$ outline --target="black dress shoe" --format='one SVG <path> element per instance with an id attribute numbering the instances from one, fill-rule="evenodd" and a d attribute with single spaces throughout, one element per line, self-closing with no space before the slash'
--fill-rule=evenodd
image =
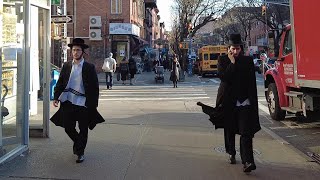
<path id="1" fill-rule="evenodd" d="M 251 172 L 251 171 L 256 169 L 256 165 L 254 163 L 250 163 L 246 162 L 243 167 L 243 172 Z"/>
<path id="2" fill-rule="evenodd" d="M 229 155 L 229 163 L 232 164 L 236 164 L 236 162 L 235 155 Z"/>
<path id="3" fill-rule="evenodd" d="M 84 155 L 79 155 L 77 161 L 76 159 L 76 163 L 82 163 L 83 162 L 85 158 L 84 159 Z"/>

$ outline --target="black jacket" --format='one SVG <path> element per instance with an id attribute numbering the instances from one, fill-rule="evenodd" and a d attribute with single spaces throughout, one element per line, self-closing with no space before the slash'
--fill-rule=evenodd
<path id="1" fill-rule="evenodd" d="M 90 116 L 89 123 L 89 129 L 92 129 L 91 130 L 95 127 L 97 123 L 100 123 L 105 121 L 98 111 L 97 111 L 99 95 L 99 86 L 97 74 L 94 65 L 84 61 L 82 69 L 82 78 L 85 92 L 86 102 L 85 104 L 89 111 L 89 118 Z M 72 61 L 67 61 L 69 62 L 64 63 L 57 83 L 54 90 L 54 100 L 58 100 L 59 97 L 67 85 L 69 80 L 72 67 Z M 59 109 L 50 119 L 55 125 L 63 127 L 63 116 L 61 113 L 61 108 L 59 108 Z"/>
<path id="2" fill-rule="evenodd" d="M 259 121 L 258 103 L 257 94 L 256 80 L 253 61 L 251 57 L 240 55 L 234 65 L 230 60 L 227 55 L 223 55 L 218 58 L 218 75 L 221 81 L 218 91 L 216 102 L 216 107 L 222 106 L 223 115 L 224 123 L 224 128 L 228 128 L 232 131 L 242 134 L 244 130 L 247 133 L 254 134 L 261 129 Z M 245 128 L 241 130 L 235 128 L 237 123 L 234 121 L 233 114 L 236 106 L 237 98 L 236 96 L 238 89 L 236 89 L 236 79 L 237 81 L 236 75 L 240 75 L 235 72 L 241 73 L 245 77 L 242 81 L 247 85 L 248 96 L 251 106 L 250 116 L 247 123 L 243 126 L 240 126 Z"/>

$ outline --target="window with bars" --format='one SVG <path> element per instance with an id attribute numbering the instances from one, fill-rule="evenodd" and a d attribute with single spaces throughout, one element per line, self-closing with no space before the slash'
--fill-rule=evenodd
<path id="1" fill-rule="evenodd" d="M 111 13 L 114 14 L 121 14 L 122 12 L 122 0 L 111 0 Z"/>

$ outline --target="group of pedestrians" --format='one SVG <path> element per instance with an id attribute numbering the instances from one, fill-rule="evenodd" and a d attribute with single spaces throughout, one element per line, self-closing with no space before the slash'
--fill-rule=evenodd
<path id="1" fill-rule="evenodd" d="M 235 135 L 240 134 L 240 155 L 243 166 L 243 172 L 247 173 L 256 169 L 253 153 L 253 136 L 261 129 L 259 121 L 256 80 L 253 61 L 251 57 L 243 55 L 243 45 L 240 34 L 230 34 L 229 46 L 227 55 L 223 55 L 218 58 L 218 75 L 221 80 L 216 101 L 216 108 L 220 106 L 222 116 L 220 117 L 221 125 L 224 129 L 225 149 L 229 156 L 229 160 L 230 164 L 236 164 Z M 88 48 L 83 39 L 75 38 L 72 43 L 68 45 L 71 49 L 73 60 L 65 63 L 62 68 L 59 78 L 54 91 L 54 98 L 53 105 L 57 108 L 60 102 L 60 108 L 50 119 L 55 125 L 63 127 L 70 138 L 73 142 L 73 153 L 77 156 L 76 163 L 80 163 L 84 161 L 84 152 L 86 147 L 88 136 L 88 129 L 93 129 L 97 124 L 105 121 L 97 110 L 99 94 L 99 85 L 95 66 L 85 61 L 83 55 L 85 54 L 84 50 Z M 105 61 L 103 68 L 106 73 L 107 83 L 108 88 L 112 89 L 112 76 L 116 69 L 116 62 L 112 57 L 112 52 Z M 129 67 L 135 65 L 134 59 L 128 61 L 124 57 L 119 66 L 122 81 L 124 82 L 129 74 L 131 80 L 134 76 L 134 71 Z M 174 56 L 172 67 L 172 72 L 170 78 L 173 83 L 173 87 L 177 89 L 177 83 L 179 79 L 179 63 L 176 55 Z M 77 121 L 79 132 L 75 129 Z"/>
<path id="2" fill-rule="evenodd" d="M 135 60 L 131 57 L 128 61 L 126 57 L 124 57 L 119 64 L 118 76 L 117 79 L 119 80 L 121 79 L 123 85 L 125 85 L 126 80 L 128 80 L 129 78 L 130 84 L 131 85 L 133 85 L 133 81 L 134 77 L 137 72 L 137 66 Z M 113 81 L 113 76 L 116 71 L 117 63 L 115 59 L 113 57 L 113 53 L 110 53 L 108 58 L 105 59 L 103 64 L 102 69 L 105 72 L 106 76 L 106 81 L 107 89 L 111 90 L 112 89 Z"/>

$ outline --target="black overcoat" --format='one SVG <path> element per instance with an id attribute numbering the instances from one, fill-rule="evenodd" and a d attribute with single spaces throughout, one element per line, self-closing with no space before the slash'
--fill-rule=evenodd
<path id="1" fill-rule="evenodd" d="M 218 75 L 221 81 L 218 91 L 216 102 L 216 107 L 222 106 L 223 122 L 224 122 L 222 127 L 227 128 L 231 131 L 239 134 L 248 133 L 253 135 L 261 129 L 259 119 L 258 104 L 257 93 L 256 78 L 254 68 L 253 60 L 251 57 L 240 55 L 235 61 L 239 61 L 234 64 L 231 62 L 227 55 L 223 55 L 218 58 Z M 251 104 L 251 107 L 249 119 L 240 126 L 245 128 L 243 129 L 238 129 L 239 126 L 235 120 L 233 116 L 236 105 L 237 99 L 235 96 L 237 90 L 235 87 L 235 82 L 237 74 L 236 72 L 244 73 L 243 76 L 245 77 L 242 81 L 246 81 L 250 104 Z"/>
<path id="2" fill-rule="evenodd" d="M 89 129 L 92 129 L 91 130 L 99 123 L 105 122 L 104 118 L 101 116 L 97 110 L 98 105 L 99 91 L 99 86 L 97 74 L 94 65 L 84 61 L 82 69 L 82 77 L 85 93 L 86 101 L 85 106 L 88 108 L 89 112 Z M 69 62 L 64 63 L 57 83 L 54 90 L 54 100 L 58 100 L 59 97 L 63 91 L 66 87 L 68 83 L 72 67 L 72 61 L 67 61 Z M 63 116 L 61 112 L 61 105 L 59 109 L 50 119 L 56 126 L 60 126 L 63 127 Z"/>

